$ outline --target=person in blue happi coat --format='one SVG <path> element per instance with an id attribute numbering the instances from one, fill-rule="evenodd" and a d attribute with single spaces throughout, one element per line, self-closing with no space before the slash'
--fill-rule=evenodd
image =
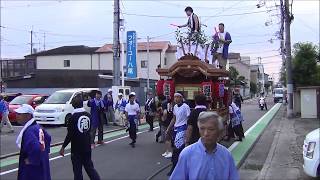
<path id="1" fill-rule="evenodd" d="M 228 136 L 226 140 L 228 141 L 230 138 L 234 138 L 234 134 L 236 134 L 237 138 L 236 141 L 242 141 L 242 138 L 246 137 L 244 135 L 243 126 L 242 128 L 243 117 L 240 110 L 233 101 L 229 106 L 229 113 L 230 121 L 228 127 Z"/>
<path id="2" fill-rule="evenodd" d="M 113 126 L 118 126 L 118 124 L 116 123 L 114 108 L 113 93 L 112 89 L 109 89 L 107 94 L 104 96 L 103 101 L 105 103 L 106 111 L 106 125 L 108 125 L 108 121 L 113 122 Z"/>
<path id="3" fill-rule="evenodd" d="M 43 129 L 38 125 L 33 117 L 34 110 L 31 105 L 23 104 L 21 107 L 15 110 L 17 114 L 17 122 L 20 124 L 24 125 L 24 126 L 18 136 L 16 142 L 17 145 L 20 149 L 19 163 L 18 176 L 18 180 L 51 180 L 49 161 L 50 146 L 51 140 L 51 136 Z"/>
<path id="4" fill-rule="evenodd" d="M 87 105 L 91 108 L 91 147 L 94 148 L 95 146 L 95 139 L 97 128 L 98 130 L 98 144 L 103 144 L 103 120 L 104 122 L 106 108 L 104 103 L 102 99 L 102 94 L 99 90 L 98 92 L 97 90 L 95 98 L 89 100 Z"/>
<path id="5" fill-rule="evenodd" d="M 116 111 L 119 115 L 119 119 L 122 126 L 125 126 L 125 109 L 127 102 L 123 97 L 123 94 L 121 93 L 118 94 L 118 99 L 115 105 L 115 109 Z"/>

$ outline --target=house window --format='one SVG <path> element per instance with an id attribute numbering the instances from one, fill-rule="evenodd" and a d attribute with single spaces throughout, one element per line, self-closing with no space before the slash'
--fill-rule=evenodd
<path id="1" fill-rule="evenodd" d="M 141 62 L 141 68 L 147 68 L 148 64 L 147 61 L 143 60 Z"/>
<path id="2" fill-rule="evenodd" d="M 165 56 L 164 61 L 164 65 L 167 65 L 167 58 Z"/>
<path id="3" fill-rule="evenodd" d="M 70 60 L 64 60 L 64 67 L 70 67 Z"/>

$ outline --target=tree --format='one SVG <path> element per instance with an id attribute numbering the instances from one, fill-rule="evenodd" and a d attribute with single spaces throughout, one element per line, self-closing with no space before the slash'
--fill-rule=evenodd
<path id="1" fill-rule="evenodd" d="M 235 68 L 231 66 L 229 69 L 230 78 L 233 80 L 234 80 L 238 77 L 239 73 L 236 69 L 237 68 Z"/>
<path id="2" fill-rule="evenodd" d="M 255 83 L 251 81 L 250 84 L 250 91 L 252 94 L 256 94 L 257 92 L 257 84 L 255 84 Z"/>
<path id="3" fill-rule="evenodd" d="M 317 85 L 320 85 L 320 65 L 317 65 L 317 72 L 316 79 Z"/>
<path id="4" fill-rule="evenodd" d="M 236 79 L 240 81 L 245 81 L 245 77 L 244 76 L 240 76 Z"/>
<path id="5" fill-rule="evenodd" d="M 280 81 L 282 85 L 286 87 L 287 82 L 286 79 L 286 72 L 285 63 L 282 63 L 282 65 L 280 75 Z"/>
<path id="6" fill-rule="evenodd" d="M 293 76 L 293 81 L 295 86 L 305 86 L 316 85 L 320 85 L 319 71 L 319 67 L 317 67 L 317 61 L 319 54 L 319 48 L 318 46 L 308 42 L 306 43 L 298 43 L 294 44 L 293 57 L 293 68 L 292 72 Z"/>
<path id="7" fill-rule="evenodd" d="M 230 84 L 235 86 L 237 84 L 237 80 L 239 73 L 235 68 L 231 66 L 229 69 L 230 80 Z"/>

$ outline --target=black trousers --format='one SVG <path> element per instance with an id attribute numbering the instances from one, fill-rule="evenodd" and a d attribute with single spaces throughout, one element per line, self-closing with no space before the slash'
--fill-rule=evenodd
<path id="1" fill-rule="evenodd" d="M 161 137 L 162 134 L 161 134 L 163 127 L 160 121 L 159 122 L 159 128 L 160 126 L 159 130 L 156 135 L 156 139 L 159 139 L 157 138 Z M 163 139 L 162 138 L 162 140 L 163 140 Z"/>
<path id="2" fill-rule="evenodd" d="M 153 122 L 154 116 L 151 116 L 147 114 L 146 117 L 146 121 L 149 125 L 150 127 L 150 131 L 153 131 L 154 126 L 153 128 Z"/>
<path id="3" fill-rule="evenodd" d="M 96 134 L 96 130 L 98 129 L 98 141 L 103 141 L 103 132 L 104 116 L 103 118 L 104 114 L 102 113 L 100 113 L 100 115 L 98 127 L 92 127 L 91 130 L 91 143 L 94 144 L 94 142 Z"/>
<path id="4" fill-rule="evenodd" d="M 241 122 L 239 125 L 232 127 L 232 125 L 233 124 L 229 123 L 228 128 L 228 138 L 234 138 L 235 136 L 235 135 L 239 137 L 239 139 L 242 139 L 244 136 L 244 132 L 243 127 Z"/>
<path id="5" fill-rule="evenodd" d="M 73 167 L 74 176 L 74 180 L 83 180 L 82 168 L 83 166 L 85 170 L 91 180 L 100 180 L 100 176 L 99 175 L 95 169 L 93 163 L 91 159 L 91 152 L 86 152 L 88 153 L 72 153 L 71 155 L 71 159 Z"/>
<path id="6" fill-rule="evenodd" d="M 232 127 L 231 121 L 228 126 L 228 129 L 227 134 L 228 138 L 234 138 L 235 137 L 234 133 L 234 129 Z"/>
<path id="7" fill-rule="evenodd" d="M 129 137 L 133 140 L 131 141 L 136 142 L 137 135 L 136 132 L 137 132 L 136 123 L 135 124 L 134 119 L 131 120 L 130 118 L 129 121 L 130 125 L 129 130 Z"/>
<path id="8" fill-rule="evenodd" d="M 178 149 L 177 148 L 173 148 L 172 156 L 171 160 L 172 162 L 172 166 L 170 172 L 170 174 L 173 172 L 178 162 L 179 156 L 182 151 L 184 148 L 183 146 L 182 148 Z"/>
<path id="9" fill-rule="evenodd" d="M 242 124 L 241 122 L 239 126 L 241 127 L 239 127 L 240 131 L 240 135 L 243 137 L 245 137 L 244 134 L 244 130 Z"/>

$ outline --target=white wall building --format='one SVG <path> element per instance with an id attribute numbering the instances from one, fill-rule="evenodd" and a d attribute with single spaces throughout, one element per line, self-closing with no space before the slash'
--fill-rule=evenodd
<path id="1" fill-rule="evenodd" d="M 174 64 L 177 60 L 175 55 L 176 51 L 176 46 L 171 45 L 169 41 L 161 41 L 157 42 L 149 42 L 149 60 L 150 64 L 149 71 L 149 75 L 150 79 L 157 80 L 161 77 L 156 73 L 157 66 L 165 67 Z M 137 68 L 137 79 L 141 78 L 146 79 L 148 75 L 147 64 L 148 66 L 147 51 L 147 42 L 139 42 L 137 46 L 138 46 L 136 62 Z M 112 58 L 113 54 L 112 48 L 112 44 L 107 44 L 97 50 L 96 53 L 99 53 L 103 62 L 107 64 L 107 66 L 111 66 L 111 69 L 113 68 L 113 62 Z M 126 66 L 126 55 L 124 58 L 124 63 Z M 126 48 L 124 49 L 125 53 L 126 53 Z M 123 46 L 126 47 L 126 45 Z M 105 66 L 102 67 L 105 68 Z"/>
<path id="2" fill-rule="evenodd" d="M 245 79 L 245 85 L 241 87 L 240 92 L 243 97 L 251 96 L 250 95 L 250 79 L 251 81 L 250 72 L 250 57 L 248 58 L 242 59 L 242 56 L 241 58 L 240 53 L 229 53 L 229 54 L 228 58 L 230 67 L 234 67 L 239 73 L 239 76 L 243 76 Z"/>

